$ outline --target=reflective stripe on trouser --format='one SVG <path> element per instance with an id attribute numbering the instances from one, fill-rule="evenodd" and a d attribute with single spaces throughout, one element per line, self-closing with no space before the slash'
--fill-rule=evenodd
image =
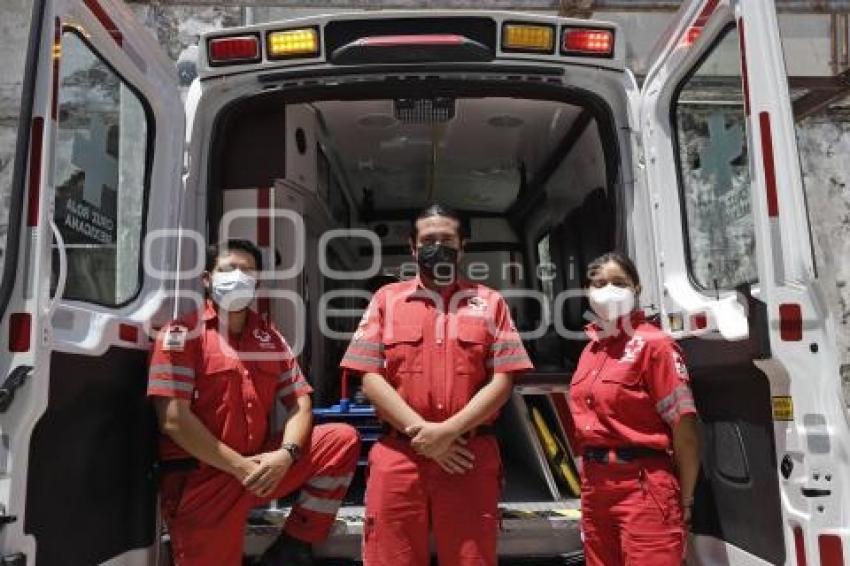
<path id="1" fill-rule="evenodd" d="M 650 564 L 654 566 L 681 566 L 684 556 L 686 531 L 683 519 L 678 482 L 668 457 L 642 459 L 629 463 L 601 464 L 585 460 L 582 481 L 582 528 L 587 566 L 641 566 Z"/>
<path id="2" fill-rule="evenodd" d="M 366 523 L 364 527 L 364 566 L 428 566 L 430 562 L 429 541 L 429 525 L 433 530 L 440 566 L 495 566 L 499 521 L 498 502 L 501 490 L 501 468 L 498 445 L 494 437 L 482 436 L 470 440 L 468 447 L 475 455 L 474 468 L 464 475 L 447 474 L 433 461 L 416 455 L 406 442 L 387 437 L 373 447 L 369 456 L 369 473 L 366 496 Z"/>
<path id="3" fill-rule="evenodd" d="M 315 542 L 324 539 L 332 526 L 336 512 L 345 494 L 358 458 L 360 448 L 356 431 L 348 425 L 331 424 L 314 426 L 309 449 L 289 471 L 269 498 L 259 498 L 246 491 L 234 477 L 205 465 L 197 471 L 168 473 L 163 479 L 161 494 L 163 513 L 170 535 L 175 566 L 237 566 L 242 564 L 244 533 L 248 512 L 254 507 L 301 489 L 303 493 L 284 526 L 285 532 L 304 541 Z M 280 436 L 269 443 L 270 450 L 280 444 Z"/>

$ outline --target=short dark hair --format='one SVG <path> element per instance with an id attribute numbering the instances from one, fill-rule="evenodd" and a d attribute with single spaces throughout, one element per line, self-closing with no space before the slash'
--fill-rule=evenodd
<path id="1" fill-rule="evenodd" d="M 246 239 L 228 239 L 228 240 L 208 246 L 207 250 L 205 270 L 208 272 L 212 271 L 215 267 L 219 257 L 235 250 L 245 252 L 253 256 L 258 271 L 262 271 L 262 254 L 259 248 L 252 242 Z"/>
<path id="2" fill-rule="evenodd" d="M 433 203 L 420 211 L 411 221 L 410 237 L 415 241 L 417 236 L 417 221 L 436 216 L 440 216 L 452 219 L 456 221 L 458 225 L 458 233 L 461 240 L 467 238 L 466 223 L 466 219 L 457 211 L 441 203 Z"/>
<path id="3" fill-rule="evenodd" d="M 640 280 L 637 268 L 632 260 L 626 255 L 620 252 L 613 251 L 604 254 L 593 260 L 588 265 L 586 276 L 586 287 L 590 282 L 590 274 L 594 271 L 599 269 L 604 265 L 610 262 L 616 263 L 626 274 L 635 286 L 640 286 Z"/>

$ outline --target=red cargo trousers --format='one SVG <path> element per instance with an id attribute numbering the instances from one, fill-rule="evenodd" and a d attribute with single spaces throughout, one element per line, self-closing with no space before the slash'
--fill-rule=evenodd
<path id="1" fill-rule="evenodd" d="M 678 481 L 673 471 L 670 459 L 664 456 L 656 458 L 643 458 L 627 463 L 617 462 L 603 463 L 585 461 L 583 465 L 582 484 L 582 526 L 587 566 L 679 566 L 683 563 L 686 535 Z"/>
<path id="2" fill-rule="evenodd" d="M 364 566 L 428 566 L 430 562 L 429 531 L 433 531 L 440 566 L 495 566 L 497 562 L 497 541 L 500 521 L 498 507 L 501 490 L 501 467 L 498 443 L 493 435 L 470 438 L 468 446 L 475 456 L 473 469 L 464 474 L 448 474 L 434 461 L 416 454 L 405 439 L 389 436 L 374 445 L 369 454 L 369 476 L 366 495 L 366 523 L 364 531 Z"/>
<path id="3" fill-rule="evenodd" d="M 161 488 L 162 510 L 171 540 L 173 560 L 176 566 L 241 566 L 246 521 L 250 509 L 301 489 L 301 495 L 288 518 L 283 530 L 294 537 L 309 542 L 320 541 L 327 536 L 352 478 L 359 451 L 359 439 L 355 430 L 347 425 L 326 424 L 314 427 L 309 448 L 286 474 L 271 497 L 262 499 L 247 491 L 235 477 L 208 466 L 186 472 L 170 472 L 164 475 Z M 280 435 L 269 446 L 269 450 L 280 444 Z"/>

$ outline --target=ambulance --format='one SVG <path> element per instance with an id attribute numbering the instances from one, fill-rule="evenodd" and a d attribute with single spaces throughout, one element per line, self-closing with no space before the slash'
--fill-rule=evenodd
<path id="1" fill-rule="evenodd" d="M 9 0 L 32 10 L 10 186 L 2 188 L 9 210 L 0 293 L 0 562 L 13 566 L 168 565 L 168 537 L 157 516 L 156 427 L 145 395 L 151 335 L 168 320 L 197 306 L 205 244 L 226 237 L 250 237 L 262 247 L 269 274 L 255 308 L 274 320 L 296 349 L 316 392 L 317 419 L 362 419 L 365 445 L 374 440 L 368 405 L 358 391 L 357 376 L 341 376 L 337 364 L 372 290 L 409 272 L 408 230 L 411 213 L 436 200 L 465 212 L 470 239 L 465 255 L 469 275 L 503 292 L 537 369 L 521 378 L 498 423 L 505 475 L 499 555 L 525 565 L 541 559 L 581 560 L 580 508 L 566 394 L 585 336 L 584 266 L 610 248 L 630 253 L 644 280 L 641 304 L 684 348 L 702 424 L 703 453 L 688 554 L 689 564 L 835 566 L 850 563 L 850 371 L 840 365 L 835 316 L 815 261 L 774 3 L 760 0 L 693 0 L 685 2 L 651 55 L 651 65 L 640 86 L 625 64 L 625 31 L 608 22 L 499 11 L 370 11 L 229 28 L 202 36 L 196 76 L 183 103 L 176 68 L 126 6 L 112 0 Z M 316 550 L 334 565 L 358 558 L 363 514 L 362 464 L 329 540 Z M 246 553 L 255 556 L 273 537 L 289 507 L 285 501 L 255 511 L 246 529 Z"/>

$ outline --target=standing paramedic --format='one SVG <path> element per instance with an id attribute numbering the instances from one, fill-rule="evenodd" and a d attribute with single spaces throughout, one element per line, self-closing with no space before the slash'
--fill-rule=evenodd
<path id="1" fill-rule="evenodd" d="M 161 507 L 171 540 L 174 561 L 177 566 L 241 566 L 245 523 L 250 509 L 300 489 L 301 494 L 276 542 L 264 553 L 261 564 L 297 565 L 312 564 L 311 543 L 326 538 L 352 476 L 359 450 L 357 431 L 346 425 L 331 424 L 312 427 L 310 388 L 286 342 L 276 329 L 248 307 L 254 298 L 257 272 L 262 269 L 260 250 L 246 240 L 231 240 L 209 248 L 203 282 L 207 294 L 205 308 L 164 328 L 154 346 L 149 373 L 148 394 L 154 400 L 162 433 L 160 455 L 162 471 Z M 276 400 L 282 402 L 288 411 L 282 436 L 270 433 L 270 421 Z"/>
<path id="2" fill-rule="evenodd" d="M 414 221 L 410 244 L 420 272 L 413 280 L 385 285 L 375 294 L 342 361 L 342 367 L 363 373 L 363 389 L 385 424 L 386 435 L 371 449 L 366 497 L 366 522 L 364 532 L 364 566 L 426 566 L 430 564 L 429 531 L 433 531 L 440 566 L 495 565 L 499 525 L 498 502 L 501 491 L 501 467 L 499 449 L 492 426 L 499 410 L 512 393 L 513 375 L 533 368 L 519 337 L 504 299 L 495 291 L 457 276 L 464 240 L 461 220 L 456 213 L 438 204 L 422 211 Z"/>
<path id="3" fill-rule="evenodd" d="M 676 343 L 656 326 L 647 322 L 636 304 L 641 282 L 632 260 L 620 253 L 608 253 L 592 262 L 588 268 L 588 294 L 590 305 L 599 320 L 587 328 L 591 340 L 582 353 L 571 383 L 569 399 L 579 451 L 582 455 L 582 525 L 587 565 L 627 565 L 678 566 L 683 562 L 694 491 L 700 463 L 697 416 L 686 367 Z"/>

